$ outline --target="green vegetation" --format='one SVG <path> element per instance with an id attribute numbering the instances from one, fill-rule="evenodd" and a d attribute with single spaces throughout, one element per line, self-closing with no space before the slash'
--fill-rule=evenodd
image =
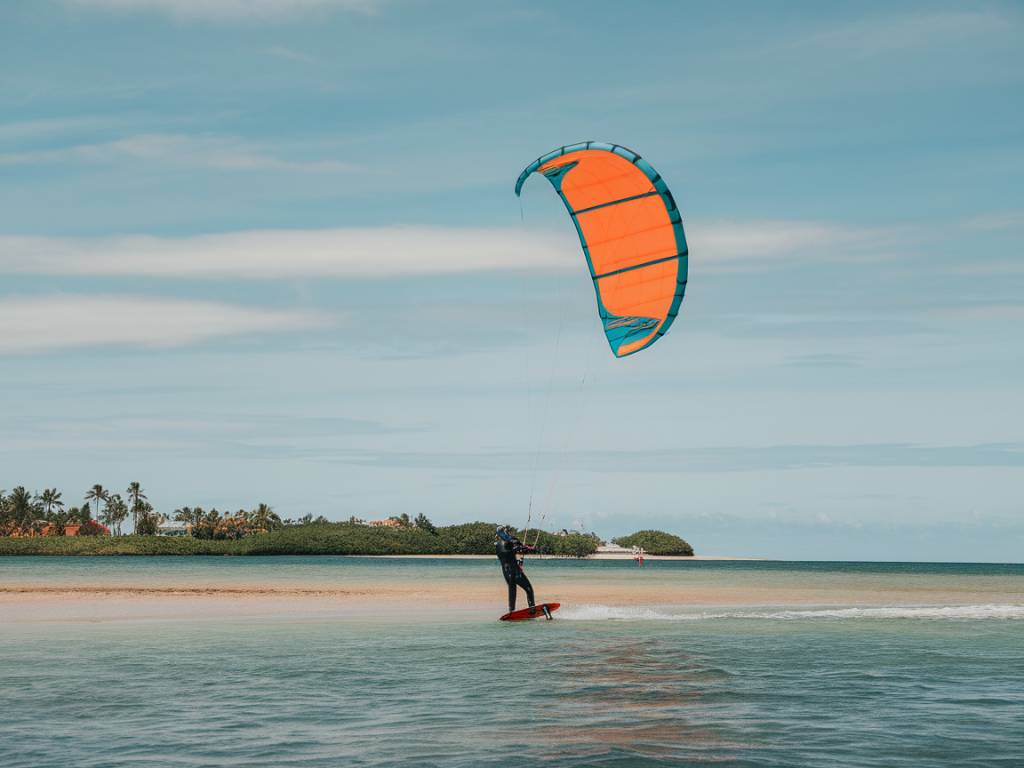
<path id="1" fill-rule="evenodd" d="M 19 485 L 8 494 L 0 489 L 0 555 L 333 555 L 494 554 L 495 524 L 479 522 L 437 527 L 422 512 L 413 518 L 404 513 L 370 525 L 354 517 L 337 524 L 311 514 L 297 520 L 282 519 L 266 504 L 232 513 L 198 507 L 180 507 L 170 517 L 154 510 L 139 482 L 131 482 L 121 496 L 96 483 L 85 492 L 82 505 L 65 510 L 62 493 L 55 488 L 33 493 Z M 567 533 L 556 534 L 534 530 L 516 534 L 542 554 L 566 557 L 585 557 L 594 553 L 602 541 L 595 534 Z M 683 539 L 658 531 L 641 531 L 614 541 L 623 546 L 641 546 L 650 554 L 693 555 L 692 548 Z M 176 535 L 157 535 L 169 518 L 181 524 Z M 130 517 L 133 534 L 121 535 L 121 527 Z"/>
<path id="2" fill-rule="evenodd" d="M 495 524 L 482 522 L 436 527 L 423 517 L 423 521 L 400 527 L 372 527 L 356 522 L 331 523 L 319 522 L 281 526 L 275 529 L 238 538 L 133 535 L 114 537 L 100 536 L 80 537 L 42 536 L 19 538 L 0 538 L 0 555 L 351 555 L 454 554 L 493 554 Z M 533 531 L 529 536 L 531 544 L 536 535 L 538 553 L 561 556 L 583 557 L 593 553 L 601 542 L 595 535 L 574 533 L 563 536 Z"/>
<path id="3" fill-rule="evenodd" d="M 45 536 L 21 538 L 0 537 L 0 555 L 52 555 L 57 556 L 80 555 L 221 555 L 236 554 L 230 545 L 237 543 L 226 541 L 207 541 L 184 537 L 128 535 L 119 537 L 101 536 Z"/>
<path id="4" fill-rule="evenodd" d="M 602 542 L 600 538 L 594 534 L 572 533 L 565 535 L 557 535 L 545 532 L 541 532 L 536 545 L 538 552 L 545 554 L 551 554 L 559 556 L 581 558 L 594 554 Z M 490 550 L 493 552 L 493 542 Z"/>
<path id="5" fill-rule="evenodd" d="M 656 555 L 693 556 L 694 552 L 690 544 L 680 537 L 659 530 L 641 530 L 630 535 L 613 539 L 613 543 L 623 547 L 630 548 L 636 546 L 644 549 L 647 554 Z"/>

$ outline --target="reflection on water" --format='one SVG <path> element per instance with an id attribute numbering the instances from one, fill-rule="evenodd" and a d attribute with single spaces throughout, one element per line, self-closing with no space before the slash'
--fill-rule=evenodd
<path id="1" fill-rule="evenodd" d="M 625 753 L 645 757 L 667 759 L 675 757 L 693 759 L 699 751 L 713 753 L 718 760 L 726 758 L 736 745 L 706 716 L 705 697 L 710 692 L 728 685 L 728 674 L 710 665 L 705 659 L 680 649 L 678 645 L 661 639 L 617 638 L 569 644 L 556 656 L 548 659 L 557 698 L 542 709 L 545 720 L 553 724 L 540 726 L 535 732 L 536 738 L 563 757 L 579 760 L 594 759 Z"/>

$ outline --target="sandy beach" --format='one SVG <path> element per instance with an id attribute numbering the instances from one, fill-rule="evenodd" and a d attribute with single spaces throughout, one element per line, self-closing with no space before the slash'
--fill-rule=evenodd
<path id="1" fill-rule="evenodd" d="M 155 570 L 87 576 L 73 582 L 31 575 L 0 585 L 0 610 L 8 622 L 105 621 L 140 619 L 268 618 L 365 617 L 399 620 L 441 612 L 452 617 L 486 617 L 502 611 L 507 593 L 497 569 L 484 562 L 457 562 L 453 559 L 389 558 L 395 567 L 363 558 L 348 558 L 344 575 L 278 571 L 285 561 L 268 559 L 261 578 L 258 564 L 247 562 L 204 562 L 202 570 L 189 569 L 177 561 L 173 570 L 164 571 L 151 561 Z M 678 608 L 849 606 L 902 606 L 1024 603 L 1020 584 L 986 576 L 962 583 L 917 575 L 898 579 L 869 572 L 853 574 L 795 574 L 785 570 L 769 571 L 696 565 L 692 568 L 669 564 L 640 568 L 614 564 L 587 565 L 548 560 L 527 565 L 540 600 L 561 602 L 564 606 L 674 606 Z"/>

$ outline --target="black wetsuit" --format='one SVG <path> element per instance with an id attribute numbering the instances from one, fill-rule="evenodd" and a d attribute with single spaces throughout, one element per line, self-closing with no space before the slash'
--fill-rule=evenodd
<path id="1" fill-rule="evenodd" d="M 529 607 L 535 607 L 533 587 L 522 569 L 519 561 L 518 555 L 528 550 L 518 539 L 504 532 L 499 532 L 496 542 L 496 553 L 502 568 L 503 575 L 508 585 L 508 598 L 509 612 L 513 612 L 515 608 L 517 595 L 516 589 L 517 585 L 525 591 Z"/>

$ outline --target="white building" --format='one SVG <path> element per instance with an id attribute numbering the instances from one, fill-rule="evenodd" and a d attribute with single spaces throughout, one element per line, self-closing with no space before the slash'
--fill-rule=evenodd
<path id="1" fill-rule="evenodd" d="M 190 525 L 182 522 L 174 521 L 167 521 L 159 524 L 157 534 L 161 536 L 187 536 L 190 532 Z"/>

